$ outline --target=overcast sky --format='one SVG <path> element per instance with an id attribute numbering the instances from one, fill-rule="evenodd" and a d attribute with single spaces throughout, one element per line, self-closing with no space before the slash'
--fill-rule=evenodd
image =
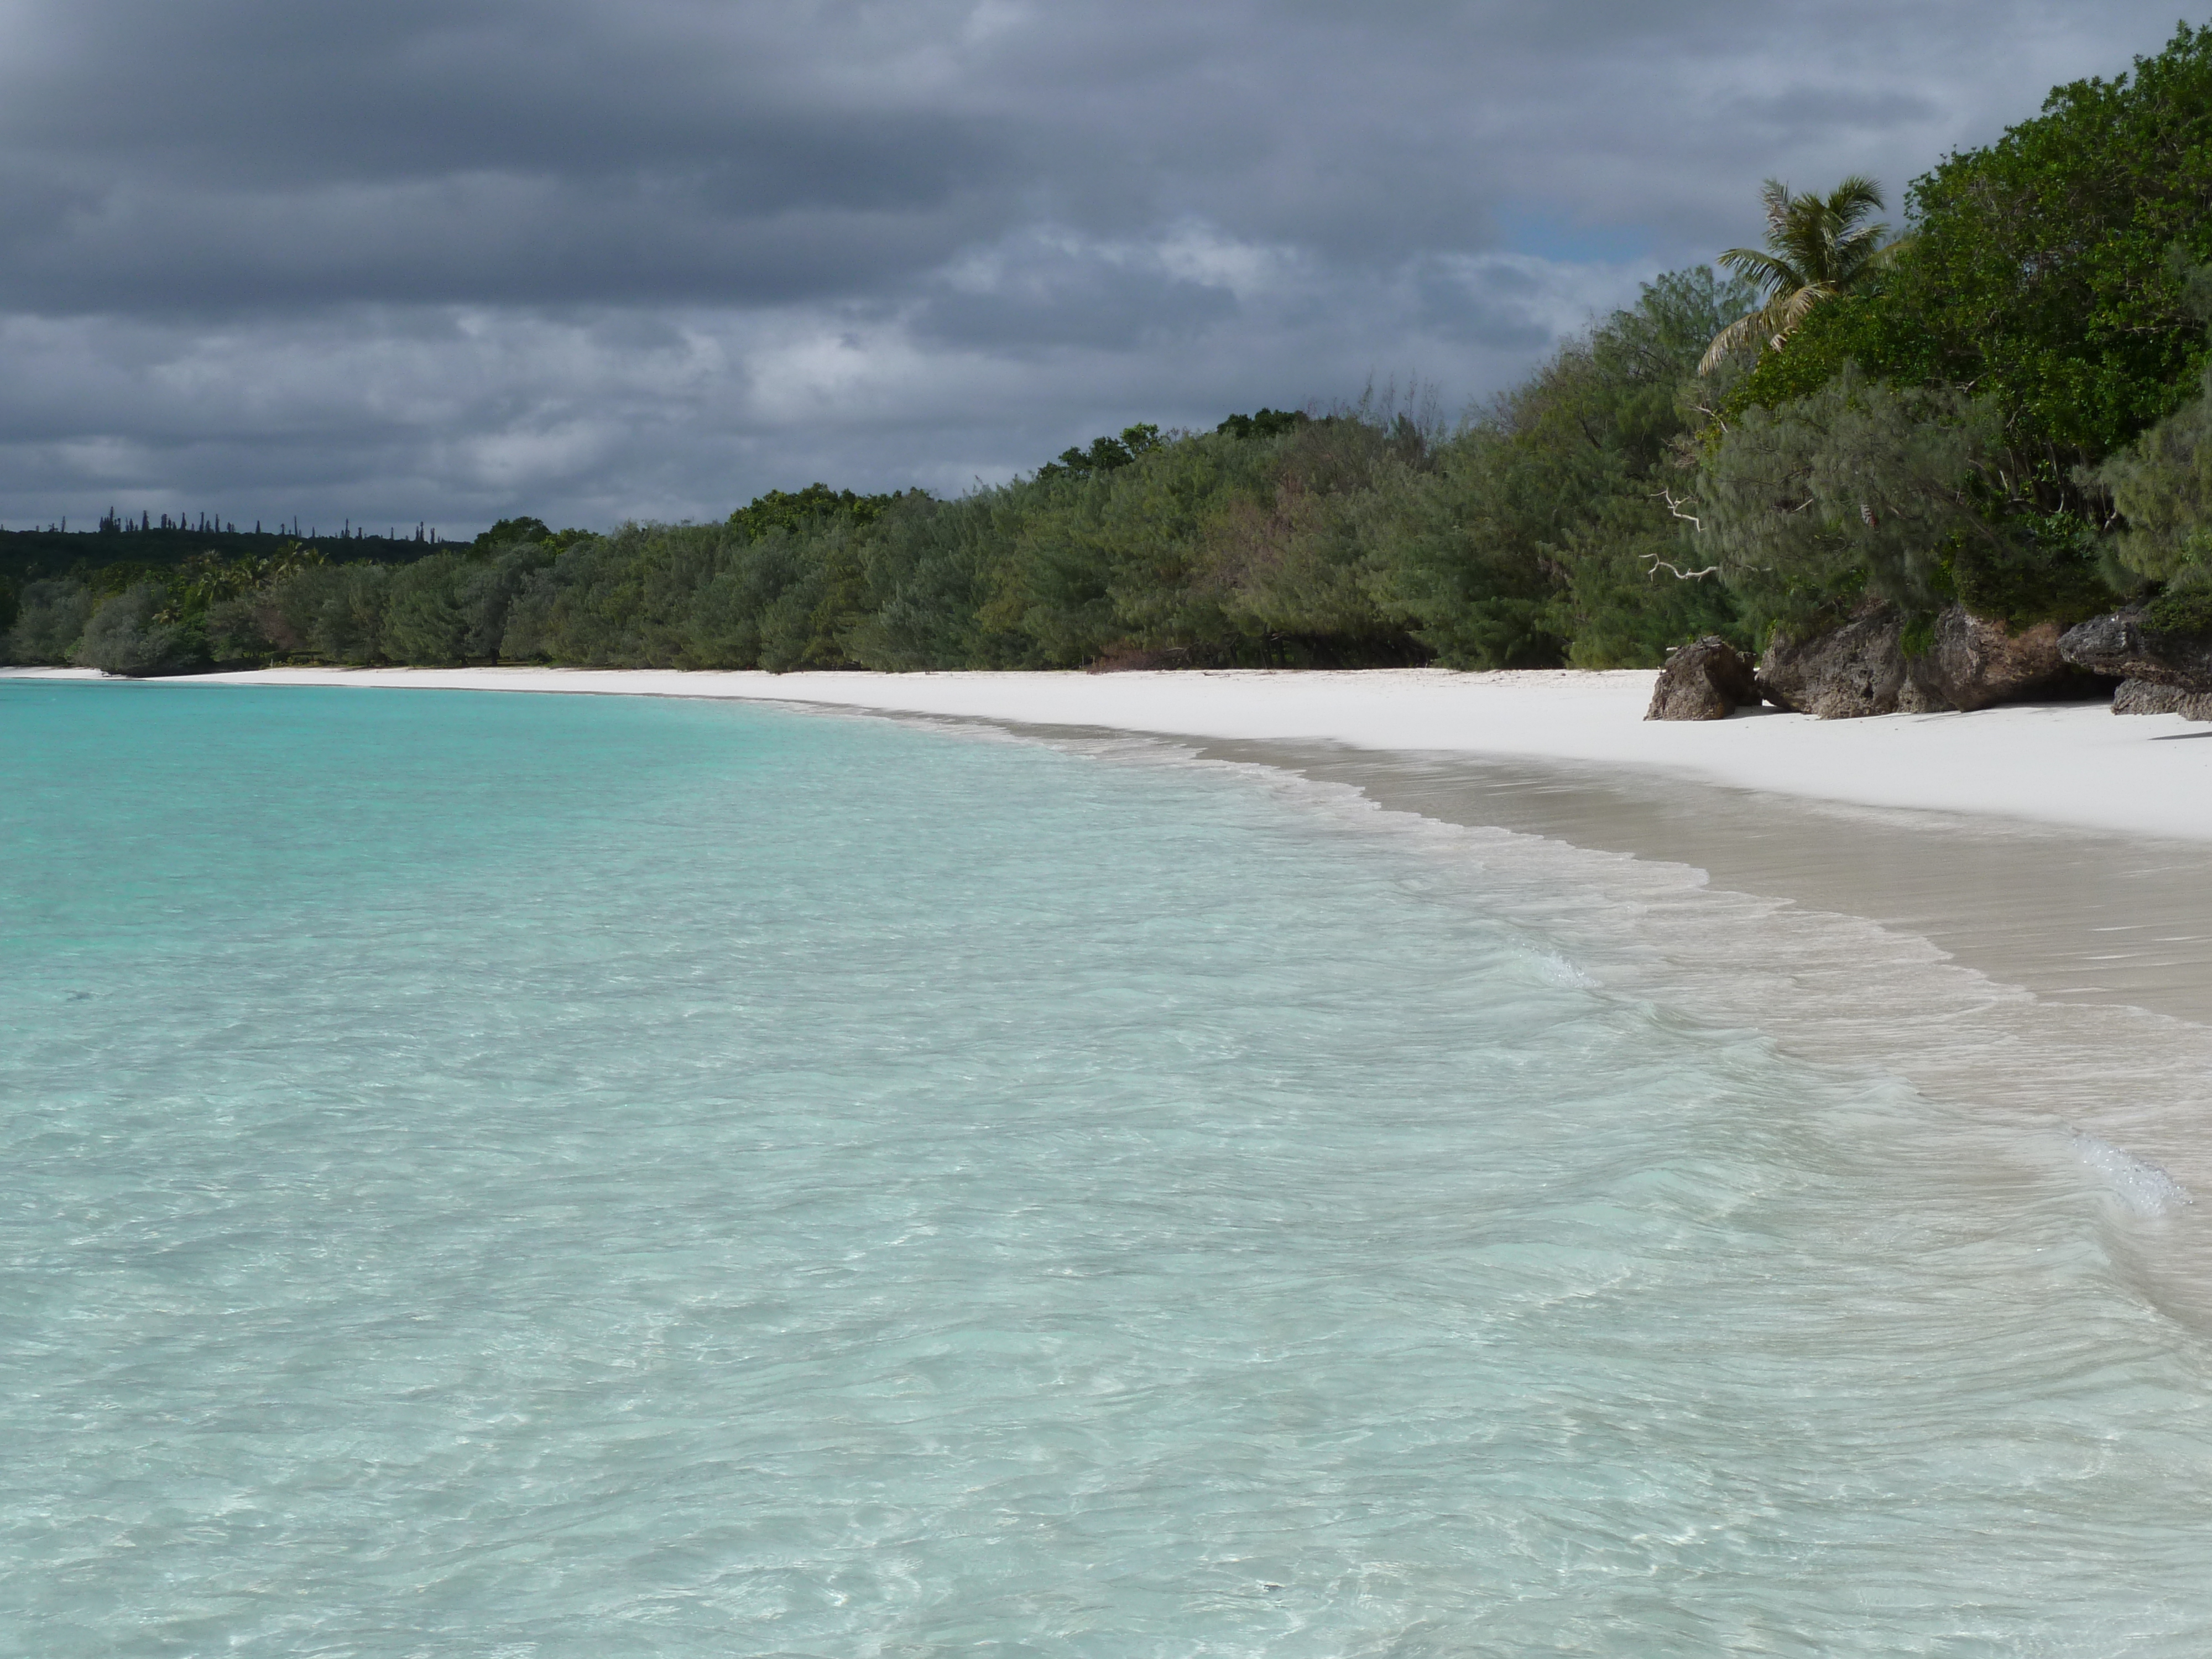
<path id="1" fill-rule="evenodd" d="M 1760 179 L 1824 189 L 1854 170 L 1902 188 L 1942 155 L 2032 115 L 2054 82 L 2118 72 L 2172 37 L 2172 0 L 0 0 L 0 524 L 91 520 L 104 507 L 474 529 L 518 511 L 566 525 L 720 516 L 762 489 L 810 483 L 955 493 L 1137 420 L 1209 428 L 1230 410 L 1324 404 L 1419 379 L 1454 410 L 1499 389 L 1651 274 L 1758 238 Z"/>

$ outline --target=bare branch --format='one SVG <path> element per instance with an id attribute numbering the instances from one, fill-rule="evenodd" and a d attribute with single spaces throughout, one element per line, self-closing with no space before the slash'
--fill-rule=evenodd
<path id="1" fill-rule="evenodd" d="M 1662 487 L 1657 493 L 1674 517 L 1692 523 L 1701 533 L 1704 529 L 1701 519 L 1695 515 L 1683 511 L 1681 503 L 1678 501 L 1670 491 Z"/>
<path id="2" fill-rule="evenodd" d="M 1655 555 L 1649 555 L 1652 563 L 1647 572 L 1647 580 L 1655 579 L 1658 570 L 1664 568 L 1678 580 L 1699 580 L 1717 574 L 1722 567 L 1717 563 L 1697 571 L 1685 572 L 1671 562 L 1659 558 Z"/>

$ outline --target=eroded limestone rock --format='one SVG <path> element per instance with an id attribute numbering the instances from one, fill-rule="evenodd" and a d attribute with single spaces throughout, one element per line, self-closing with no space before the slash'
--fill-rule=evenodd
<path id="1" fill-rule="evenodd" d="M 2157 634 L 2143 626 L 2142 606 L 2132 606 L 2080 623 L 2062 635 L 2058 647 L 2066 661 L 2096 673 L 2177 687 L 2191 691 L 2212 691 L 2212 638 Z"/>
<path id="2" fill-rule="evenodd" d="M 2189 720 L 2212 722 L 2212 692 L 2192 691 L 2178 686 L 2135 678 L 2124 681 L 2115 691 L 2112 711 L 2117 714 L 2176 714 Z"/>
<path id="3" fill-rule="evenodd" d="M 1727 641 L 1717 635 L 1709 635 L 1670 652 L 1654 690 L 1646 720 L 1703 720 L 1725 719 L 1739 707 L 1760 701 L 1752 667 Z"/>
<path id="4" fill-rule="evenodd" d="M 1971 711 L 2050 689 L 2069 677 L 2069 666 L 2059 650 L 2060 629 L 2055 621 L 2037 624 L 2013 635 L 2001 622 L 1973 615 L 1954 605 L 1937 616 L 1931 649 L 1909 664 L 1911 680 L 1936 706 Z"/>
<path id="5" fill-rule="evenodd" d="M 1954 605 L 1938 613 L 1929 650 L 1908 659 L 1903 649 L 1904 615 L 1892 605 L 1872 605 L 1839 629 L 1800 643 L 1778 640 L 1759 662 L 1758 684 L 1762 695 L 1780 707 L 1826 718 L 1852 718 L 1886 714 L 1972 710 L 2058 689 L 2080 677 L 2061 653 L 2059 627 L 2048 622 L 2014 633 L 1996 620 L 1978 617 Z"/>
<path id="6" fill-rule="evenodd" d="M 1906 665 L 1899 642 L 1904 620 L 1895 609 L 1884 605 L 1867 610 L 1840 628 L 1800 642 L 1776 637 L 1759 660 L 1755 678 L 1759 693 L 1781 708 L 1826 719 L 1860 717 L 1898 712 L 1900 691 L 1907 683 Z"/>

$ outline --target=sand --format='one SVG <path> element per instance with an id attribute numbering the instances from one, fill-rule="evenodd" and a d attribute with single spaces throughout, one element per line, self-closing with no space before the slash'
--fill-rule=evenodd
<path id="1" fill-rule="evenodd" d="M 1994 817 L 2129 836 L 2212 843 L 2212 727 L 2168 716 L 2116 717 L 2095 703 L 2024 705 L 1977 712 L 1825 721 L 1771 711 L 1744 711 L 1724 722 L 1659 723 L 1642 720 L 1654 678 L 1650 672 L 1535 671 L 1470 675 L 1433 670 L 1280 672 L 787 674 L 490 668 L 453 670 L 282 670 L 194 678 L 189 684 L 344 685 L 641 694 L 763 700 L 1219 739 L 1335 744 L 1365 750 L 1511 757 L 1624 769 L 1814 801 Z"/>
<path id="2" fill-rule="evenodd" d="M 2212 1016 L 2212 727 L 2168 716 L 2114 716 L 2100 703 L 2030 704 L 1976 712 L 1825 721 L 1765 710 L 1699 724 L 1645 722 L 1652 672 L 1552 671 L 1465 675 L 1441 671 L 865 674 L 516 669 L 284 669 L 148 684 L 465 689 L 734 698 L 983 720 L 1041 732 L 1124 731 L 1194 740 L 1205 753 L 1273 764 L 1358 787 L 1379 804 L 1457 823 L 1496 826 L 1703 870 L 1715 886 L 1869 920 L 1926 937 L 1961 963 L 2047 999 L 2133 1006 L 2191 1021 Z"/>
<path id="3" fill-rule="evenodd" d="M 189 685 L 454 689 L 730 698 L 993 725 L 1073 747 L 1237 767 L 1376 826 L 1411 825 L 1457 866 L 1494 868 L 1505 921 L 1557 945 L 1613 994 L 1644 998 L 1698 1022 L 1741 1028 L 1814 1062 L 1903 1081 L 1940 1109 L 1999 1114 L 2021 1128 L 2021 1156 L 2079 1161 L 2124 1210 L 2136 1157 L 2164 1167 L 2195 1192 L 2212 1194 L 2212 726 L 2075 703 L 1832 722 L 1750 710 L 1711 724 L 1645 723 L 1650 672 L 1455 674 L 1443 672 L 782 675 L 503 668 L 445 671 L 292 669 L 143 683 L 134 693 Z M 2212 1203 L 2144 1218 L 2155 1300 L 2212 1330 Z"/>

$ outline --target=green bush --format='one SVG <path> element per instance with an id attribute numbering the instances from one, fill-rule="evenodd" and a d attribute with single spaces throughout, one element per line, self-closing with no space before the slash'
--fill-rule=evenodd
<path id="1" fill-rule="evenodd" d="M 1995 144 L 1956 153 L 1912 184 L 1907 204 L 1912 238 L 1871 295 L 1818 306 L 1784 349 L 1768 354 L 1729 401 L 1729 418 L 1753 405 L 1776 408 L 1813 392 L 1850 362 L 1875 378 L 1914 386 L 1970 386 L 1998 410 L 2018 467 L 2033 474 L 2044 512 L 2075 506 L 2069 469 L 2101 459 L 2186 397 L 2207 346 L 2188 272 L 2212 258 L 2212 29 L 2182 27 L 2163 51 L 2112 80 L 2087 79 L 2054 88 L 2039 116 L 2010 129 Z"/>
<path id="2" fill-rule="evenodd" d="M 184 625 L 163 614 L 170 595 L 161 584 L 143 581 L 105 601 L 91 617 L 70 659 L 73 663 L 116 675 L 140 677 L 179 672 L 201 659 L 198 645 Z"/>
<path id="3" fill-rule="evenodd" d="M 391 661 L 426 665 L 454 665 L 465 661 L 470 623 L 460 605 L 457 588 L 466 565 L 459 555 L 441 553 L 393 571 L 386 582 L 378 637 L 380 654 Z"/>
<path id="4" fill-rule="evenodd" d="M 257 664 L 278 653 L 276 644 L 270 636 L 263 615 L 264 606 L 256 595 L 246 594 L 214 600 L 207 608 L 203 622 L 206 654 L 216 665 Z"/>
<path id="5" fill-rule="evenodd" d="M 2212 635 L 2212 586 L 2194 585 L 2171 588 L 2160 593 L 2144 608 L 2143 626 L 2156 634 L 2200 638 Z"/>
<path id="6" fill-rule="evenodd" d="M 257 611 L 267 635 L 280 653 L 356 666 L 380 661 L 385 598 L 392 568 L 366 562 L 331 565 L 306 565 L 274 579 Z"/>
<path id="7" fill-rule="evenodd" d="M 82 582 L 64 579 L 41 579 L 26 583 L 17 601 L 17 613 L 10 628 L 0 638 L 0 662 L 24 665 L 60 665 L 69 663 L 94 608 L 94 596 Z"/>
<path id="8" fill-rule="evenodd" d="M 1914 611 L 1930 611 L 1952 595 L 1953 580 L 1946 551 L 1958 542 L 2002 542 L 1987 520 L 1978 485 L 1996 440 L 1997 419 L 1991 406 L 1948 389 L 1901 388 L 1870 380 L 1849 367 L 1826 386 L 1778 409 L 1747 409 L 1714 449 L 1698 480 L 1704 545 L 1738 596 L 1759 636 L 1778 625 L 1795 635 L 1832 621 L 1869 595 Z"/>

